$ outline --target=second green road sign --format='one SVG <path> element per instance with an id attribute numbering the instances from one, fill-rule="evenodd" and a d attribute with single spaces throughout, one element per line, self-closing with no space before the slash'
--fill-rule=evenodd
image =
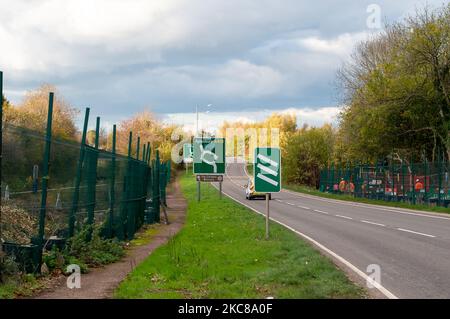
<path id="1" fill-rule="evenodd" d="M 256 147 L 254 155 L 254 178 L 255 192 L 266 193 L 272 193 L 281 191 L 281 157 L 279 148 L 268 148 Z"/>
<path id="2" fill-rule="evenodd" d="M 225 174 L 225 138 L 194 138 L 193 149 L 194 174 Z"/>

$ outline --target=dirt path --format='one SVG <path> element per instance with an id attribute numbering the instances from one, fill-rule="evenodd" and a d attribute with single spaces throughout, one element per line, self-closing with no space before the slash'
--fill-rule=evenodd
<path id="1" fill-rule="evenodd" d="M 169 225 L 162 224 L 158 227 L 159 231 L 151 237 L 149 243 L 131 248 L 128 252 L 127 256 L 118 262 L 101 268 L 93 269 L 87 274 L 81 276 L 81 289 L 69 289 L 66 285 L 66 277 L 62 276 L 54 288 L 45 290 L 36 296 L 37 299 L 97 299 L 112 298 L 114 290 L 125 277 L 131 271 L 157 248 L 165 243 L 182 228 L 185 218 L 187 203 L 183 196 L 178 182 L 174 182 L 168 191 L 167 198 L 168 209 Z"/>

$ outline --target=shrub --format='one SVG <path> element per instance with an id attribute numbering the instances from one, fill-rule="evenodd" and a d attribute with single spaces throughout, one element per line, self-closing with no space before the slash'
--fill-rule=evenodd
<path id="1" fill-rule="evenodd" d="M 75 236 L 68 241 L 65 251 L 66 255 L 74 257 L 79 261 L 89 266 L 98 266 L 112 263 L 120 259 L 124 254 L 124 249 L 122 245 L 119 241 L 110 239 L 103 239 L 100 235 L 100 229 L 96 228 L 92 228 L 92 226 L 87 226 Z M 90 233 L 92 233 L 91 240 L 87 240 Z"/>

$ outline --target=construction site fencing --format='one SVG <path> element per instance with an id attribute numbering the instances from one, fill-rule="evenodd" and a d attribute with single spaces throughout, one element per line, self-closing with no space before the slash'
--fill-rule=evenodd
<path id="1" fill-rule="evenodd" d="M 449 179 L 450 163 L 443 159 L 433 162 L 412 163 L 408 162 L 398 163 L 380 162 L 376 164 L 340 165 L 332 165 L 325 169 L 321 170 L 320 179 L 320 191 L 336 194 L 345 194 L 357 197 L 414 204 L 422 204 L 426 205 L 448 207 L 450 203 L 450 183 Z"/>

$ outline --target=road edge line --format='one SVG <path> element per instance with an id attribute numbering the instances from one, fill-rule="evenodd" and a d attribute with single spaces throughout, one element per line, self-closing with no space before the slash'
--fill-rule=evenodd
<path id="1" fill-rule="evenodd" d="M 283 223 L 277 220 L 270 216 L 270 220 L 271 220 L 288 229 L 307 240 L 308 241 L 313 244 L 321 250 L 337 259 L 339 261 L 365 280 L 366 282 L 370 282 L 373 286 L 385 296 L 389 299 L 398 299 L 398 297 L 396 296 L 383 286 L 380 284 L 373 282 L 373 280 L 363 272 L 351 263 L 342 257 L 323 245 L 307 235 L 301 232 L 296 230 L 290 226 Z M 259 214 L 264 216 L 264 214 L 251 207 L 246 204 L 241 202 L 225 192 L 221 192 L 228 197 L 239 203 L 249 209 Z M 212 186 L 217 189 L 215 185 Z"/>

